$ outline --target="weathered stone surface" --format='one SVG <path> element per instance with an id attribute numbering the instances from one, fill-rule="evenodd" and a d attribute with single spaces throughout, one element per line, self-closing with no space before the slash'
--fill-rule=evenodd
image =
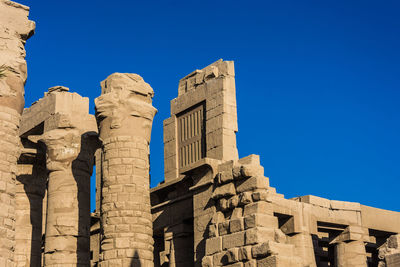
<path id="1" fill-rule="evenodd" d="M 95 152 L 98 147 L 96 123 L 93 116 L 88 115 L 88 100 L 62 86 L 53 86 L 40 100 L 24 111 L 19 134 L 25 143 L 21 146 L 17 137 L 19 114 L 21 83 L 24 79 L 23 66 L 7 79 L 7 87 L 1 87 L 2 92 L 12 92 L 4 102 L 0 102 L 0 130 L 3 134 L 0 152 L 0 266 L 12 266 L 12 260 L 21 265 L 39 266 L 43 217 L 46 216 L 44 251 L 44 266 L 89 266 L 89 228 L 91 232 L 91 265 L 110 266 L 216 266 L 246 267 L 265 266 L 366 266 L 366 261 L 381 266 L 397 266 L 400 256 L 398 235 L 384 236 L 400 232 L 398 213 L 363 206 L 358 203 L 330 200 L 309 195 L 287 200 L 272 187 L 256 154 L 238 160 L 236 142 L 237 121 L 233 62 L 218 61 L 203 69 L 195 71 L 179 81 L 178 97 L 171 101 L 171 117 L 164 121 L 164 161 L 166 182 L 149 191 L 149 145 L 153 118 L 156 112 L 152 105 L 153 89 L 137 74 L 115 73 L 102 82 L 102 95 L 96 99 L 96 112 L 102 146 L 96 153 L 96 212 L 91 223 L 89 215 L 89 183 Z M 42 141 L 47 149 L 48 188 L 46 196 L 44 181 L 46 176 L 33 171 L 45 161 L 32 162 L 19 157 L 18 180 L 15 184 L 15 164 L 21 147 L 24 155 L 38 155 Z M 4 0 L 0 0 L 0 5 L 24 10 L 23 6 Z M 19 35 L 15 48 L 31 34 Z M 382 242 L 382 238 L 389 238 L 376 252 L 372 249 Z M 20 62 L 24 55 L 18 55 L 16 62 Z M 7 65 L 7 72 L 13 68 Z"/>
<path id="2" fill-rule="evenodd" d="M 15 232 L 15 224 L 16 216 L 15 211 L 16 177 L 17 161 L 19 154 L 20 142 L 18 138 L 18 128 L 20 124 L 20 118 L 24 105 L 24 87 L 27 77 L 27 67 L 25 59 L 25 44 L 28 38 L 33 34 L 35 26 L 33 21 L 28 20 L 29 8 L 14 2 L 6 0 L 0 0 L 0 67 L 1 71 L 0 80 L 0 131 L 1 139 L 0 150 L 1 154 L 0 158 L 1 162 L 0 173 L 0 208 L 2 211 L 0 215 L 0 266 L 11 266 L 14 264 Z"/>
<path id="3" fill-rule="evenodd" d="M 101 251 L 100 264 L 113 266 L 113 260 L 122 259 L 118 266 L 135 266 L 135 259 L 146 262 L 146 266 L 153 265 L 153 250 L 152 227 L 150 208 L 149 179 L 149 146 L 152 123 L 156 110 L 151 104 L 154 93 L 152 89 L 139 75 L 115 73 L 102 82 L 102 95 L 96 99 L 96 108 L 99 125 L 99 133 L 103 143 L 103 175 L 101 215 L 103 226 L 103 235 L 101 241 Z M 127 254 L 128 250 L 133 250 L 135 254 Z"/>

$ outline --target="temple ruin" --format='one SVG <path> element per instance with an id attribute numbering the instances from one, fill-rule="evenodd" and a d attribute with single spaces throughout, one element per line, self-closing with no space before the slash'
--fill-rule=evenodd
<path id="1" fill-rule="evenodd" d="M 200 70 L 196 70 L 179 80 L 177 97 L 171 101 L 171 116 L 164 121 L 164 182 L 150 189 L 150 177 L 149 146 L 153 119 L 157 111 L 152 104 L 154 89 L 137 74 L 113 73 L 100 83 L 99 97 L 95 99 L 96 115 L 89 114 L 89 100 L 60 85 L 49 88 L 42 98 L 24 110 L 24 85 L 27 77 L 24 44 L 34 32 L 35 24 L 28 19 L 29 8 L 8 0 L 0 0 L 0 244 L 0 266 L 54 266 L 215 267 L 219 266 L 242 267 L 322 267 L 326 266 L 391 267 L 400 266 L 400 213 L 366 206 L 359 203 L 331 200 L 311 195 L 288 199 L 270 185 L 257 154 L 239 159 L 235 136 L 238 130 L 234 62 L 219 60 Z M 90 212 L 90 179 L 94 166 L 96 177 L 96 212 Z"/>

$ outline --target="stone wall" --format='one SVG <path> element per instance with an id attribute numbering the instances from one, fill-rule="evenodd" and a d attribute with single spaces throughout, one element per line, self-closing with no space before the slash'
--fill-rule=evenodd
<path id="1" fill-rule="evenodd" d="M 165 181 L 171 181 L 180 177 L 182 178 L 182 171 L 186 169 L 190 169 L 192 164 L 204 157 L 215 159 L 224 160 L 238 159 L 238 154 L 236 146 L 237 118 L 235 90 L 234 65 L 232 61 L 226 61 L 220 60 L 203 69 L 194 71 L 180 80 L 178 91 L 178 97 L 171 101 L 171 117 L 164 121 L 164 161 Z M 198 129 L 200 137 L 198 141 L 201 145 L 194 143 L 190 139 L 197 140 L 192 132 Z M 200 114 L 196 116 L 188 114 L 192 110 L 198 108 Z"/>

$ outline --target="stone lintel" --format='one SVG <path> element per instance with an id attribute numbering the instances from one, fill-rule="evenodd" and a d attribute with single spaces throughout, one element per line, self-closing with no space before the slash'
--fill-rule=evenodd
<path id="1" fill-rule="evenodd" d="M 87 97 L 83 97 L 76 93 L 72 93 L 65 91 L 54 91 L 49 93 L 31 106 L 23 111 L 20 130 L 20 136 L 25 137 L 32 134 L 36 135 L 43 134 L 43 130 L 42 124 L 48 130 L 53 129 L 59 126 L 62 127 L 63 120 L 68 117 L 71 122 L 79 128 L 83 127 L 87 127 L 92 130 L 97 129 L 93 115 L 89 115 L 89 100 Z"/>

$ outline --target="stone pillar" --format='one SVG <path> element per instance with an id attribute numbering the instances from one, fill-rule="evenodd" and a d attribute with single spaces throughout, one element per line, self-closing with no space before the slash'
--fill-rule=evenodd
<path id="1" fill-rule="evenodd" d="M 74 162 L 80 153 L 81 145 L 81 135 L 77 129 L 66 128 L 52 130 L 48 132 L 43 136 L 42 141 L 47 145 L 47 168 L 49 172 L 48 181 L 47 210 L 44 259 L 44 266 L 89 266 L 89 256 L 88 252 L 89 240 L 89 232 L 87 228 L 82 231 L 79 226 L 80 216 L 80 206 L 78 188 L 80 178 L 76 174 L 72 167 Z"/>
<path id="2" fill-rule="evenodd" d="M 367 237 L 367 235 L 362 227 L 358 226 L 348 226 L 340 235 L 330 242 L 330 244 L 335 244 L 335 266 L 340 267 L 354 266 L 355 267 L 367 267 L 367 256 L 364 242 Z"/>
<path id="3" fill-rule="evenodd" d="M 153 258 L 152 219 L 150 211 L 149 174 L 149 146 L 152 123 L 156 110 L 151 104 L 154 93 L 151 87 L 139 75 L 114 73 L 101 83 L 102 87 L 102 95 L 95 100 L 99 125 L 100 138 L 103 142 L 103 172 L 101 208 L 101 221 L 103 229 L 103 234 L 101 238 L 101 245 L 100 266 L 139 266 L 144 267 L 153 266 Z"/>
<path id="4" fill-rule="evenodd" d="M 367 260 L 364 241 L 359 240 L 361 241 L 340 242 L 336 244 L 335 249 L 335 259 L 337 267 L 345 267 L 349 266 L 360 267 L 367 267 Z"/>
<path id="5" fill-rule="evenodd" d="M 15 228 L 16 234 L 15 260 L 16 266 L 25 266 L 40 267 L 41 263 L 42 233 L 43 233 L 42 222 L 43 200 L 46 189 L 47 176 L 44 158 L 44 153 L 36 148 L 27 148 L 25 145 L 18 162 L 18 170 L 16 186 L 16 224 Z"/>
<path id="6" fill-rule="evenodd" d="M 17 159 L 19 155 L 19 134 L 18 130 L 21 112 L 24 106 L 24 86 L 27 76 L 27 71 L 25 59 L 25 51 L 24 46 L 27 39 L 33 34 L 34 28 L 34 23 L 28 19 L 29 8 L 25 6 L 6 0 L 0 0 L 0 134 L 1 138 L 0 143 L 0 266 L 12 266 L 14 261 L 15 233 L 15 184 Z"/>

